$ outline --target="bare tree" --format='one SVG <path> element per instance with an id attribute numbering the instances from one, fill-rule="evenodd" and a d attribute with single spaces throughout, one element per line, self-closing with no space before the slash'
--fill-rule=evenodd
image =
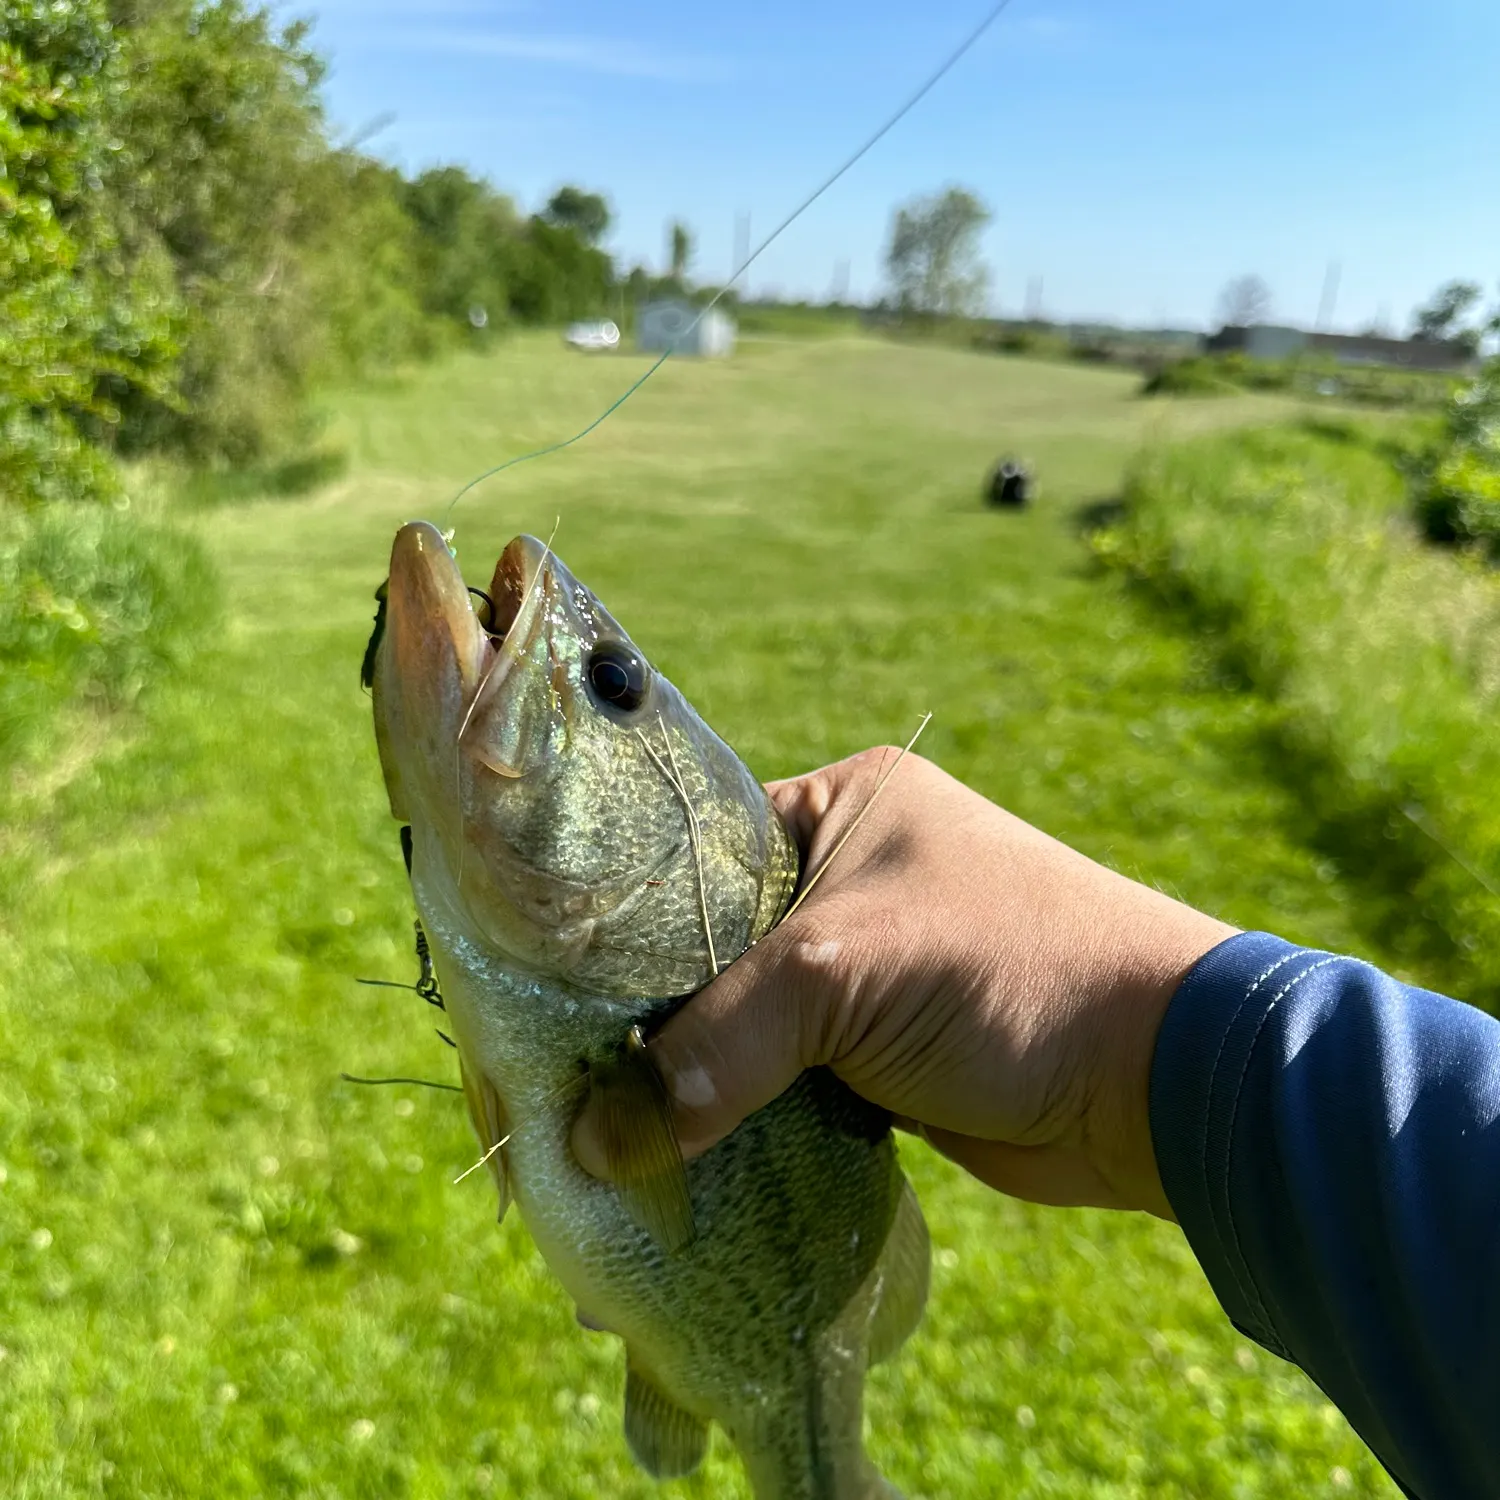
<path id="1" fill-rule="evenodd" d="M 962 188 L 950 187 L 941 193 L 917 199 L 899 208 L 894 216 L 886 265 L 901 310 L 967 316 L 982 310 L 989 272 L 979 258 L 979 236 L 992 214 L 978 197 Z"/>
<path id="2" fill-rule="evenodd" d="M 1230 280 L 1221 291 L 1217 305 L 1219 322 L 1226 327 L 1246 327 L 1266 322 L 1270 316 L 1272 307 L 1272 295 L 1265 281 L 1259 275 L 1247 274 Z"/>

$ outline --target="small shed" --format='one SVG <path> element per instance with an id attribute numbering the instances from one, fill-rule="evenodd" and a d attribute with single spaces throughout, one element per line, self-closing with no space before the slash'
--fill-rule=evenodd
<path id="1" fill-rule="evenodd" d="M 670 349 L 676 353 L 710 357 L 725 357 L 734 352 L 736 330 L 734 322 L 721 308 L 713 307 L 699 315 L 699 309 L 685 299 L 669 298 L 643 304 L 638 310 L 636 336 L 639 349 L 645 352 L 663 352 Z"/>

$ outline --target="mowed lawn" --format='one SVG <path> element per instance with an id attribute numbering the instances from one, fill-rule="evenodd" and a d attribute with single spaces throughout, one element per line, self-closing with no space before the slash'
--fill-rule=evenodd
<path id="1" fill-rule="evenodd" d="M 659 1490 L 632 1467 L 618 1428 L 623 1361 L 614 1339 L 581 1331 L 514 1214 L 498 1229 L 486 1175 L 453 1185 L 477 1150 L 455 1095 L 341 1084 L 339 1071 L 453 1079 L 453 1060 L 414 994 L 357 986 L 356 976 L 412 979 L 411 910 L 357 673 L 393 528 L 407 517 L 442 518 L 449 496 L 480 468 L 581 427 L 645 367 L 637 357 L 584 358 L 532 337 L 336 401 L 331 435 L 352 455 L 348 477 L 304 499 L 244 504 L 194 517 L 223 574 L 224 623 L 188 673 L 100 731 L 82 732 L 55 774 L 33 785 L 0 882 L 0 1495 L 37 1496 L 734 1496 L 748 1493 L 722 1441 L 699 1476 Z M 557 530 L 556 547 L 715 726 L 767 778 L 909 734 L 923 711 L 935 714 L 922 750 L 980 789 L 1095 856 L 1234 920 L 1321 944 L 1357 947 L 1350 892 L 1297 841 L 1295 802 L 1264 769 L 1267 706 L 1213 679 L 1201 652 L 1089 561 L 1077 517 L 1112 495 L 1141 441 L 1196 425 L 1269 420 L 1286 409 L 1256 398 L 1162 408 L 1115 373 L 852 340 L 749 343 L 727 364 L 673 363 L 583 445 L 491 480 L 454 512 L 459 556 L 479 583 L 511 534 Z M 1395 1494 L 1337 1414 L 1302 1377 L 1230 1330 L 1177 1230 L 1139 1217 L 1038 1209 L 1002 1200 L 905 1142 L 936 1245 L 933 1297 L 919 1334 L 869 1385 L 870 1449 L 908 1497 L 1221 1497 Z M 995 514 L 978 503 L 985 468 L 1011 448 L 1036 463 L 1043 495 L 1031 513 Z"/>

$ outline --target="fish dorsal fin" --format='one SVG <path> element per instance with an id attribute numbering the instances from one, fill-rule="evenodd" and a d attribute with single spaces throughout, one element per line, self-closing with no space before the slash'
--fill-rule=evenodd
<path id="1" fill-rule="evenodd" d="M 510 1129 L 506 1108 L 497 1091 L 482 1070 L 472 1066 L 460 1051 L 460 1070 L 463 1089 L 470 1117 L 485 1155 L 486 1163 L 495 1181 L 499 1196 L 498 1219 L 503 1221 L 510 1201 L 507 1154 L 503 1143 L 509 1137 Z"/>
<path id="2" fill-rule="evenodd" d="M 633 1360 L 628 1359 L 624 1414 L 624 1431 L 631 1450 L 640 1466 L 656 1479 L 684 1477 L 698 1468 L 706 1453 L 708 1438 L 707 1425 L 664 1394 Z"/>
<path id="3" fill-rule="evenodd" d="M 597 1131 L 609 1178 L 616 1186 L 627 1211 L 669 1254 L 682 1250 L 693 1240 L 696 1232 L 686 1173 L 673 1126 L 670 1099 L 647 1049 L 639 1026 L 632 1027 L 622 1050 L 609 1062 L 591 1065 L 589 1078 Z"/>
<path id="4" fill-rule="evenodd" d="M 895 1216 L 877 1264 L 879 1286 L 868 1330 L 868 1359 L 871 1366 L 893 1356 L 919 1324 L 927 1299 L 930 1270 L 930 1244 L 928 1230 L 916 1195 L 909 1182 L 903 1180 Z"/>

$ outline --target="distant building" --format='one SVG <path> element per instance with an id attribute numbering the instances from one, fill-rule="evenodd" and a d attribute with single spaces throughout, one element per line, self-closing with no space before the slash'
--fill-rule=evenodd
<path id="1" fill-rule="evenodd" d="M 1474 367 L 1474 353 L 1463 344 L 1443 341 L 1395 339 L 1375 336 L 1322 333 L 1275 325 L 1254 325 L 1246 327 L 1228 326 L 1203 341 L 1208 353 L 1239 352 L 1256 359 L 1285 360 L 1304 352 L 1329 357 L 1342 365 L 1368 365 L 1461 374 Z"/>
<path id="2" fill-rule="evenodd" d="M 1351 365 L 1376 365 L 1463 375 L 1477 364 L 1475 352 L 1465 345 L 1450 341 L 1424 340 L 1402 340 L 1378 336 L 1313 333 L 1308 336 L 1308 347 L 1314 353 L 1330 355 L 1340 363 Z"/>
<path id="3" fill-rule="evenodd" d="M 1252 358 L 1268 360 L 1282 360 L 1291 358 L 1306 347 L 1308 335 L 1302 329 L 1272 325 L 1254 325 L 1246 327 L 1230 324 L 1204 340 L 1204 349 L 1210 353 L 1241 353 Z"/>
<path id="4" fill-rule="evenodd" d="M 669 298 L 643 304 L 637 312 L 636 338 L 639 349 L 646 352 L 663 352 L 670 349 L 677 353 L 711 357 L 728 356 L 734 352 L 736 331 L 734 321 L 720 308 L 710 308 L 700 316 L 699 309 L 685 299 Z"/>

